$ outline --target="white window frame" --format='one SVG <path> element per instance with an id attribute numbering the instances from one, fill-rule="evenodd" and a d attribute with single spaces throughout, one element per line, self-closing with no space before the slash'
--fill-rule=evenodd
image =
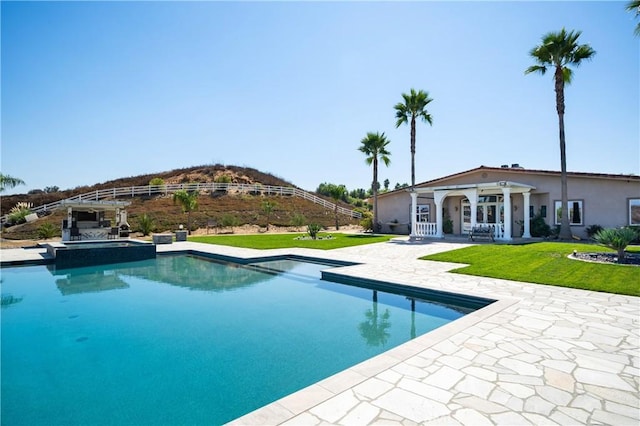
<path id="1" fill-rule="evenodd" d="M 422 205 L 417 205 L 416 218 L 416 222 L 428 223 L 430 220 L 430 205 L 428 204 L 420 204 Z"/>
<path id="2" fill-rule="evenodd" d="M 628 224 L 631 226 L 640 226 L 640 198 L 629 198 L 628 201 Z"/>
<path id="3" fill-rule="evenodd" d="M 568 200 L 568 204 L 567 206 L 569 214 L 569 222 L 570 226 L 584 226 L 584 205 L 583 200 Z M 559 199 L 554 202 L 554 225 L 561 225 L 561 218 L 559 214 L 560 207 L 562 202 Z M 574 203 L 578 203 L 578 206 L 580 218 L 580 222 L 578 223 L 572 222 L 573 215 L 573 211 Z"/>

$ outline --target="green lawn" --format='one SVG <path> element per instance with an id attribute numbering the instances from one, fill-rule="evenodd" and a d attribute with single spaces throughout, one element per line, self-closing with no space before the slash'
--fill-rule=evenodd
<path id="1" fill-rule="evenodd" d="M 232 235 L 196 236 L 187 238 L 190 241 L 204 243 L 224 245 L 246 248 L 261 249 L 268 249 L 289 248 L 293 247 L 302 248 L 310 248 L 326 250 L 380 242 L 385 242 L 395 236 L 381 235 L 345 234 L 339 233 L 320 233 L 318 237 L 325 237 L 331 235 L 332 239 L 305 240 L 295 239 L 306 234 L 302 233 L 291 233 L 289 234 Z"/>
<path id="2" fill-rule="evenodd" d="M 511 245 L 493 244 L 479 245 L 423 257 L 422 259 L 469 264 L 451 272 L 464 274 L 576 288 L 620 294 L 640 296 L 640 267 L 608 264 L 591 263 L 567 259 L 567 256 L 575 250 L 583 252 L 593 252 L 612 251 L 602 246 L 578 243 L 542 242 L 522 245 Z M 395 236 L 331 233 L 334 239 L 304 240 L 294 239 L 304 233 L 285 234 L 233 235 L 198 236 L 189 237 L 189 241 L 257 249 L 298 248 L 312 248 L 325 250 L 387 241 Z M 640 252 L 640 246 L 629 247 L 628 251 Z M 330 235 L 321 232 L 320 237 Z"/>
<path id="3" fill-rule="evenodd" d="M 620 294 L 640 296 L 640 267 L 620 265 L 591 263 L 567 259 L 567 256 L 575 250 L 579 252 L 597 252 L 612 251 L 601 246 L 578 243 L 542 242 L 522 245 L 499 245 L 493 244 L 479 245 L 423 257 L 422 259 L 469 264 L 451 272 L 464 274 L 576 288 Z M 640 247 L 629 247 L 629 251 L 640 252 Z"/>

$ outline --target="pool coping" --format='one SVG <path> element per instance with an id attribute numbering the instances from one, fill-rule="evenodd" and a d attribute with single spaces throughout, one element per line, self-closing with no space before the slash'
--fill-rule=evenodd
<path id="1" fill-rule="evenodd" d="M 364 361 L 262 407 L 227 423 L 229 425 L 254 425 L 279 424 L 290 420 L 310 409 L 364 382 L 373 376 L 400 364 L 438 343 L 477 323 L 486 319 L 515 304 L 517 300 L 502 299 L 495 302 L 460 318 Z"/>

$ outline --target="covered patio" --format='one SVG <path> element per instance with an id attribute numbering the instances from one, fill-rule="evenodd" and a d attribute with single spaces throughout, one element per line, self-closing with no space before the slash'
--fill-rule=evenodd
<path id="1" fill-rule="evenodd" d="M 62 241 L 83 240 L 100 240 L 112 238 L 128 237 L 129 233 L 130 227 L 127 221 L 127 211 L 124 209 L 132 203 L 124 201 L 69 201 L 65 200 L 60 203 L 59 208 L 66 208 L 67 212 L 67 218 L 62 221 Z M 107 217 L 113 214 L 113 218 Z"/>
<path id="2" fill-rule="evenodd" d="M 509 181 L 499 181 L 495 182 L 426 187 L 415 188 L 410 192 L 411 204 L 411 231 L 410 235 L 411 239 L 428 238 L 444 238 L 444 214 L 445 200 L 449 197 L 457 197 L 461 199 L 461 210 L 460 229 L 462 234 L 467 234 L 481 226 L 488 227 L 491 231 L 495 240 L 511 241 L 513 237 L 512 220 L 512 208 L 514 197 L 522 197 L 523 215 L 524 213 L 522 238 L 531 238 L 530 229 L 530 194 L 535 187 L 520 183 Z M 419 195 L 432 197 L 435 208 L 435 221 L 431 221 L 431 215 L 423 213 L 418 202 Z M 457 204 L 454 209 L 458 211 Z"/>

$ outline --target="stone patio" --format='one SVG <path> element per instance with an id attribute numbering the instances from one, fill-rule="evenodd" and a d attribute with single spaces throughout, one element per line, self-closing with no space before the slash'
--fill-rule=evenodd
<path id="1" fill-rule="evenodd" d="M 401 238 L 390 242 L 326 251 L 294 249 L 264 251 L 182 242 L 157 247 L 158 253 L 192 250 L 242 258 L 289 254 L 357 262 L 354 266 L 331 268 L 332 273 L 492 298 L 498 302 L 335 375 L 233 421 L 233 425 L 284 425 L 356 424 L 412 425 L 417 424 L 486 425 L 564 425 L 585 424 L 640 425 L 640 298 L 448 273 L 460 265 L 416 260 L 420 256 L 467 246 L 467 243 L 432 242 L 411 242 Z M 1 250 L 1 262 L 20 257 L 19 250 Z M 32 249 L 27 255 L 37 257 L 37 251 Z"/>

